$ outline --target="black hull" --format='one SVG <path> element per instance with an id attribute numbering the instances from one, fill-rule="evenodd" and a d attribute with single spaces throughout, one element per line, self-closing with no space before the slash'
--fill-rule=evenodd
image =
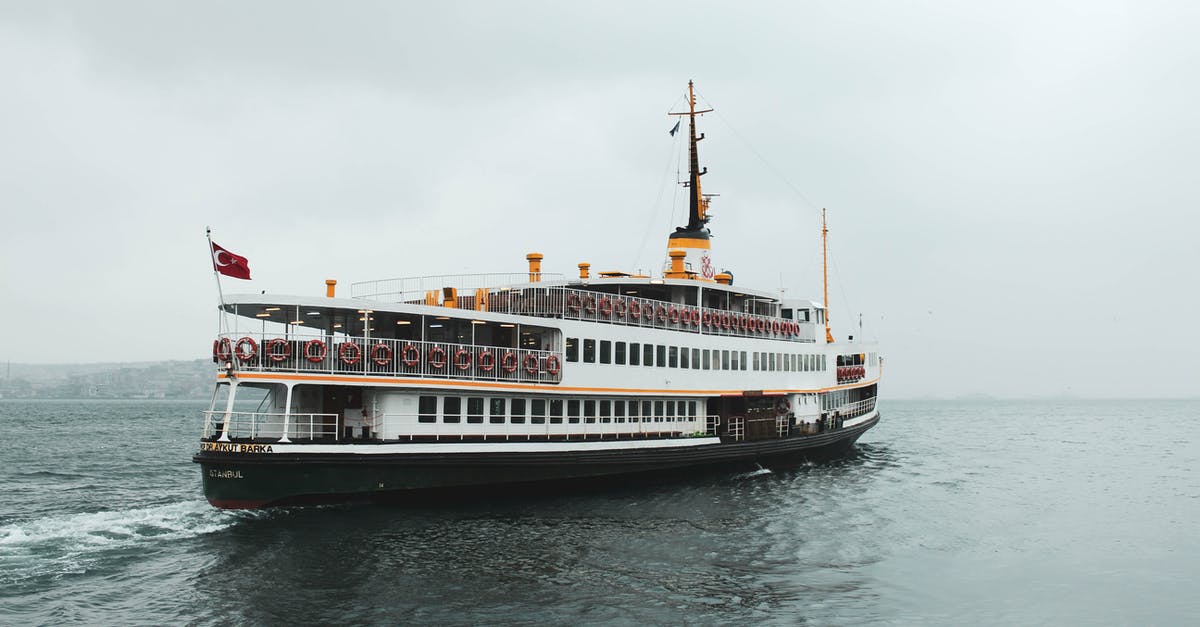
<path id="1" fill-rule="evenodd" d="M 230 509 L 351 502 L 397 502 L 505 489 L 517 490 L 644 479 L 657 481 L 690 475 L 694 469 L 788 464 L 840 456 L 879 419 L 877 415 L 864 423 L 820 434 L 677 448 L 656 448 L 585 451 L 410 453 L 387 455 L 365 455 L 330 453 L 276 453 L 263 455 L 202 451 L 192 458 L 201 465 L 205 497 L 216 507 Z"/>

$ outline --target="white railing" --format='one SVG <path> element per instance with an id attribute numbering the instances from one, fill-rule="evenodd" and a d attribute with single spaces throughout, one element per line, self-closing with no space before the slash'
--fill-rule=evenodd
<path id="1" fill-rule="evenodd" d="M 528 287 L 487 294 L 485 303 L 478 302 L 475 296 L 459 296 L 458 307 L 521 315 L 560 318 L 683 331 L 701 334 L 764 338 L 806 342 L 816 342 L 816 324 L 800 323 L 776 317 L 680 304 L 623 295 L 615 295 L 564 287 Z"/>
<path id="2" fill-rule="evenodd" d="M 846 419 L 863 415 L 868 413 L 874 409 L 877 398 L 872 397 L 837 407 L 829 412 L 831 415 L 835 414 L 841 418 Z"/>
<path id="3" fill-rule="evenodd" d="M 508 290 L 511 286 L 531 283 L 530 273 L 481 273 L 483 274 L 438 275 L 377 280 L 350 284 L 351 297 L 385 302 L 408 303 L 424 303 L 428 293 L 435 292 L 438 303 L 442 302 L 445 288 L 452 288 L 459 292 L 459 298 L 474 297 L 474 291 L 482 289 L 490 292 Z M 563 281 L 563 275 L 556 273 L 538 273 L 539 279 L 546 281 Z"/>
<path id="4" fill-rule="evenodd" d="M 866 367 L 861 365 L 853 366 L 837 366 L 836 375 L 838 383 L 850 383 L 860 381 L 866 377 Z"/>
<path id="5" fill-rule="evenodd" d="M 220 362 L 233 361 L 239 371 L 257 372 L 264 371 L 317 372 L 321 373 L 507 381 L 533 383 L 559 383 L 564 356 L 561 352 L 476 345 L 451 342 L 430 342 L 341 336 L 323 337 L 287 338 L 269 334 L 226 334 L 218 347 Z"/>
<path id="6" fill-rule="evenodd" d="M 204 416 L 204 424 L 203 437 L 209 439 L 264 439 L 279 440 L 283 438 L 286 422 L 288 439 L 310 441 L 317 440 L 338 441 L 337 419 L 337 414 L 306 413 L 294 413 L 286 416 L 282 413 L 242 412 L 205 411 Z"/>
<path id="7" fill-rule="evenodd" d="M 720 416 L 633 416 L 629 417 L 607 416 L 521 416 L 522 422 L 513 422 L 511 417 L 503 418 L 504 422 L 491 422 L 492 417 L 487 415 L 464 415 L 452 417 L 457 422 L 446 422 L 445 416 L 432 414 L 389 413 L 383 415 L 376 434 L 388 439 L 408 440 L 421 439 L 448 440 L 476 439 L 521 440 L 544 439 L 599 439 L 635 436 L 713 436 L 720 422 Z"/>

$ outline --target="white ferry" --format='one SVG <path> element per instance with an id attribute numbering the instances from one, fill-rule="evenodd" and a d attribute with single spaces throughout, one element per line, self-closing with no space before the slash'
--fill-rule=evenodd
<path id="1" fill-rule="evenodd" d="M 248 294 L 223 298 L 221 307 L 235 322 L 213 342 L 218 379 L 195 460 L 201 466 L 205 497 L 217 508 L 245 508 L 352 501 L 392 501 L 451 491 L 539 486 L 562 482 L 637 481 L 692 474 L 705 467 L 773 465 L 841 454 L 880 419 L 875 399 L 883 365 L 876 343 L 833 340 L 824 304 L 735 285 L 729 272 L 715 272 L 710 255 L 709 198 L 701 192 L 697 139 L 695 97 L 690 81 L 686 117 L 689 122 L 689 223 L 668 235 L 668 263 L 658 277 L 613 271 L 592 275 L 589 263 L 578 263 L 578 277 L 541 272 L 542 254 L 527 254 L 528 272 L 383 280 L 351 285 L 350 298 L 336 296 L 336 281 L 327 280 L 325 297 Z M 254 411 L 245 411 L 247 398 L 260 400 Z"/>

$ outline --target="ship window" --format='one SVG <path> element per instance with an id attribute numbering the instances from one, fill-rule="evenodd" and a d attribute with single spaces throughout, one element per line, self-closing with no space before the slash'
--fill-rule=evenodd
<path id="1" fill-rule="evenodd" d="M 600 363 L 605 364 L 611 363 L 611 352 L 612 342 L 609 340 L 600 340 Z"/>
<path id="2" fill-rule="evenodd" d="M 547 406 L 545 399 L 532 399 L 530 403 L 531 405 L 531 417 L 530 422 L 533 424 L 545 424 L 546 420 Z"/>
<path id="3" fill-rule="evenodd" d="M 639 415 L 639 401 L 634 400 L 628 402 L 628 414 L 630 418 L 629 422 L 638 422 L 637 418 Z"/>
<path id="4" fill-rule="evenodd" d="M 738 370 L 739 368 L 738 355 L 738 351 L 730 351 L 731 355 L 730 370 Z"/>
<path id="5" fill-rule="evenodd" d="M 688 401 L 688 410 L 687 415 L 693 417 L 697 416 L 697 405 L 696 401 Z"/>
<path id="6" fill-rule="evenodd" d="M 643 366 L 654 366 L 654 346 L 650 344 L 643 344 Z"/>
<path id="7" fill-rule="evenodd" d="M 618 400 L 613 402 L 613 411 L 616 423 L 625 423 L 625 416 L 626 402 L 623 400 Z"/>
<path id="8" fill-rule="evenodd" d="M 562 424 L 563 420 L 563 400 L 559 399 L 552 399 L 549 404 L 550 422 L 552 424 Z"/>
<path id="9" fill-rule="evenodd" d="M 595 423 L 596 409 L 596 400 L 584 400 L 584 412 L 585 422 L 589 424 Z"/>
<path id="10" fill-rule="evenodd" d="M 760 370 L 759 357 L 759 352 L 755 352 L 753 355 L 753 370 Z"/>
<path id="11" fill-rule="evenodd" d="M 781 316 L 783 318 L 789 320 L 793 319 L 793 310 L 789 308 L 782 309 Z"/>
<path id="12" fill-rule="evenodd" d="M 666 417 L 673 420 L 676 414 L 676 401 L 667 401 L 665 404 L 665 413 Z"/>
<path id="13" fill-rule="evenodd" d="M 746 362 L 747 361 L 746 356 L 746 351 L 741 351 L 741 370 L 745 370 L 747 369 Z"/>
<path id="14" fill-rule="evenodd" d="M 601 400 L 599 403 L 599 414 L 601 419 L 600 423 L 611 423 L 611 400 Z"/>
<path id="15" fill-rule="evenodd" d="M 660 401 L 655 401 L 654 422 L 662 422 L 664 414 L 664 401 L 658 400 Z"/>
<path id="16" fill-rule="evenodd" d="M 594 363 L 596 359 L 596 340 L 592 339 L 583 339 L 583 361 L 586 363 Z"/>
<path id="17" fill-rule="evenodd" d="M 629 356 L 628 363 L 635 366 L 640 364 L 640 343 L 629 343 Z"/>
<path id="18" fill-rule="evenodd" d="M 726 370 L 730 369 L 730 356 L 728 350 L 721 350 L 721 364 L 720 369 Z"/>
<path id="19" fill-rule="evenodd" d="M 662 345 L 656 345 L 656 364 L 660 367 L 667 367 L 666 351 L 666 347 Z"/>
<path id="20" fill-rule="evenodd" d="M 680 368 L 686 369 L 691 367 L 690 359 L 689 358 L 690 354 L 690 350 L 686 347 L 680 347 Z"/>
<path id="21" fill-rule="evenodd" d="M 776 358 L 776 353 L 771 353 L 768 355 L 769 359 L 769 367 L 770 371 L 776 371 L 777 367 Z"/>
<path id="22" fill-rule="evenodd" d="M 569 399 L 567 405 L 568 422 L 572 424 L 578 424 L 580 421 L 579 417 L 580 415 L 580 401 L 577 399 Z"/>
<path id="23" fill-rule="evenodd" d="M 669 367 L 673 368 L 677 368 L 679 365 L 679 351 L 678 347 L 674 346 L 670 346 L 668 351 L 669 357 Z"/>
<path id="24" fill-rule="evenodd" d="M 649 422 L 653 414 L 653 410 L 652 401 L 642 401 L 641 408 L 642 422 Z"/>
<path id="25" fill-rule="evenodd" d="M 701 366 L 700 361 L 700 349 L 693 348 L 691 351 L 691 369 L 700 369 Z"/>
<path id="26" fill-rule="evenodd" d="M 614 363 L 618 365 L 625 365 L 626 361 L 626 343 L 622 341 L 615 342 L 615 347 Z"/>
<path id="27" fill-rule="evenodd" d="M 483 422 L 484 410 L 484 399 L 481 397 L 471 397 L 467 399 L 467 423 L 479 424 Z"/>
<path id="28" fill-rule="evenodd" d="M 781 354 L 780 357 L 782 361 L 782 368 L 785 372 L 789 372 L 792 370 L 791 363 L 791 359 L 790 355 L 785 354 Z"/>
<path id="29" fill-rule="evenodd" d="M 490 415 L 489 422 L 492 424 L 501 424 L 505 422 L 505 413 L 506 399 L 502 398 L 490 398 Z"/>
<path id="30" fill-rule="evenodd" d="M 515 398 L 511 400 L 510 407 L 511 423 L 516 424 L 524 424 L 526 416 L 526 399 L 522 398 Z"/>
<path id="31" fill-rule="evenodd" d="M 437 396 L 419 396 L 418 409 L 419 414 L 418 419 L 420 423 L 431 423 L 436 422 L 437 406 Z"/>
<path id="32" fill-rule="evenodd" d="M 579 358 L 578 345 L 578 338 L 566 338 L 566 361 L 571 362 L 577 362 Z"/>
<path id="33" fill-rule="evenodd" d="M 703 366 L 702 366 L 705 371 L 711 369 L 711 353 L 709 349 L 703 349 L 702 352 Z"/>
<path id="34" fill-rule="evenodd" d="M 443 423 L 457 423 L 461 422 L 461 403 L 462 399 L 459 397 L 444 397 L 443 402 Z"/>

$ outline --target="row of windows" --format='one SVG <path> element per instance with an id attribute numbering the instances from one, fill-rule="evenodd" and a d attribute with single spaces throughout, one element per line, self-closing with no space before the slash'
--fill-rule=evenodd
<path id="1" fill-rule="evenodd" d="M 566 338 L 566 361 L 574 362 L 594 363 L 624 365 L 636 365 L 705 370 L 749 370 L 796 372 L 822 371 L 826 369 L 826 355 L 804 354 L 707 349 L 647 344 L 619 341 L 571 338 Z"/>
<path id="2" fill-rule="evenodd" d="M 422 423 L 436 423 L 440 417 L 442 423 L 495 424 L 574 424 L 658 422 L 673 421 L 679 418 L 695 419 L 698 409 L 696 400 L 569 399 L 435 396 L 419 396 L 418 405 L 418 421 Z"/>

